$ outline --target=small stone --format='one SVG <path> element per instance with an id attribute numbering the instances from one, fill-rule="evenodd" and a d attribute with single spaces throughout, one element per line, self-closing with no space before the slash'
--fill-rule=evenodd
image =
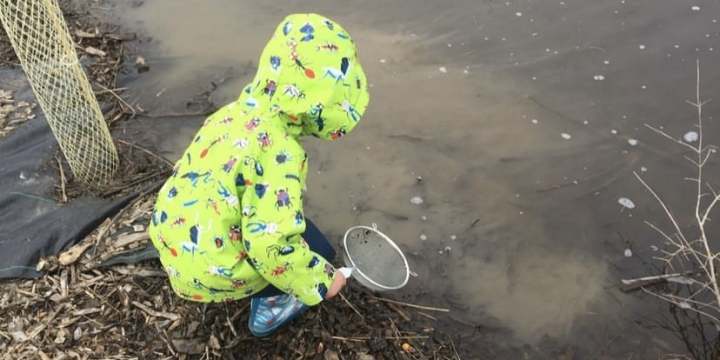
<path id="1" fill-rule="evenodd" d="M 623 197 L 623 198 L 618 199 L 618 203 L 626 208 L 631 209 L 632 209 L 636 206 L 635 205 L 630 199 L 626 198 Z"/>
<path id="2" fill-rule="evenodd" d="M 689 143 L 693 142 L 698 141 L 699 137 L 699 135 L 698 133 L 694 131 L 689 131 L 691 132 L 687 132 L 684 136 L 684 140 Z"/>

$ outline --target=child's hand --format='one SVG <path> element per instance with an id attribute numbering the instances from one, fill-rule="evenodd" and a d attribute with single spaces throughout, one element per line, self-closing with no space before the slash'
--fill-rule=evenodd
<path id="1" fill-rule="evenodd" d="M 334 280 L 325 297 L 325 299 L 329 299 L 333 297 L 339 293 L 341 289 L 345 286 L 347 281 L 345 277 L 340 271 L 336 271 Z"/>

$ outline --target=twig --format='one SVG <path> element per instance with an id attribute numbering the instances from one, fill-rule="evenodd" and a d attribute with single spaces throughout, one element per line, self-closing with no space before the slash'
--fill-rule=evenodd
<path id="1" fill-rule="evenodd" d="M 132 117 L 136 117 L 137 113 L 134 108 L 123 99 L 115 92 L 99 83 L 97 83 L 97 85 L 104 89 L 104 90 L 112 95 L 123 105 L 129 108 L 132 112 Z"/>
<path id="2" fill-rule="evenodd" d="M 435 321 L 439 320 L 437 318 L 423 312 L 419 311 L 417 311 L 417 313 L 430 319 L 434 321 Z"/>
<path id="3" fill-rule="evenodd" d="M 457 359 L 457 360 L 461 360 L 461 358 L 458 353 L 456 347 L 452 338 L 450 338 L 450 339 L 454 354 Z"/>
<path id="4" fill-rule="evenodd" d="M 387 303 L 387 306 L 391 309 L 393 310 L 406 321 L 411 321 L 411 318 L 402 310 L 395 305 L 391 303 Z"/>
<path id="5" fill-rule="evenodd" d="M 139 308 L 151 316 L 165 318 L 170 320 L 175 321 L 182 319 L 180 315 L 172 313 L 166 312 L 161 312 L 153 310 L 139 302 L 133 300 L 132 304 Z"/>
<path id="6" fill-rule="evenodd" d="M 118 140 L 118 142 L 125 144 L 125 145 L 133 147 L 146 153 L 162 161 L 170 166 L 171 168 L 175 165 L 166 159 L 142 147 L 123 140 Z"/>
<path id="7" fill-rule="evenodd" d="M 638 278 L 630 279 L 621 279 L 622 283 L 626 285 L 631 285 L 640 282 L 645 282 L 659 280 L 665 280 L 669 278 L 684 276 L 693 273 L 692 271 L 687 271 L 689 272 L 679 273 L 667 274 L 654 276 L 650 276 Z"/>
<path id="8" fill-rule="evenodd" d="M 68 201 L 66 193 L 66 182 L 67 182 L 65 177 L 63 167 L 59 156 L 57 156 L 56 159 L 57 160 L 60 174 L 62 200 L 63 203 L 65 203 Z"/>
<path id="9" fill-rule="evenodd" d="M 395 304 L 409 307 L 414 308 L 431 311 L 446 312 L 450 312 L 450 310 L 449 309 L 439 308 L 429 307 L 416 305 L 402 302 L 383 298 L 372 296 L 370 296 L 370 298 L 386 302 Z"/>
<path id="10" fill-rule="evenodd" d="M 371 338 L 373 337 L 365 336 L 342 337 L 339 336 L 332 336 L 331 338 L 336 340 L 353 341 L 358 342 L 362 342 L 373 339 Z M 392 339 L 402 340 L 421 339 L 427 339 L 430 337 L 428 336 L 416 335 L 414 336 L 400 336 L 392 337 Z"/>
<path id="11" fill-rule="evenodd" d="M 364 320 L 364 316 L 348 301 L 342 293 L 339 293 L 340 296 L 345 303 L 358 315 L 359 315 L 362 320 Z"/>

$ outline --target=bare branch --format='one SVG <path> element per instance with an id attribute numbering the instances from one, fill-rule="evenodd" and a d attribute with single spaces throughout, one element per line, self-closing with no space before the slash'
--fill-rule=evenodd
<path id="1" fill-rule="evenodd" d="M 684 146 L 690 149 L 695 153 L 699 152 L 699 150 L 691 145 L 688 144 L 680 140 L 674 138 L 669 135 L 663 131 L 656 128 L 648 124 L 643 124 L 647 127 L 665 137 L 673 141 L 674 142 Z"/>

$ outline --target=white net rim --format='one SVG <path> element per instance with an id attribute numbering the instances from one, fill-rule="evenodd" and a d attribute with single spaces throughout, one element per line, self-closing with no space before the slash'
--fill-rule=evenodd
<path id="1" fill-rule="evenodd" d="M 354 226 L 347 230 L 343 239 L 343 244 L 345 259 L 347 263 L 346 266 L 354 268 L 353 272 L 353 276 L 370 287 L 378 291 L 395 290 L 402 288 L 408 283 L 411 272 L 406 257 L 400 248 L 386 235 L 377 229 L 377 225 L 374 223 L 372 227 L 362 225 Z M 356 229 L 365 229 L 374 232 L 386 241 L 401 257 L 403 259 L 405 274 L 404 280 L 398 286 L 388 286 L 380 284 L 373 280 L 356 267 L 351 255 L 348 251 L 348 235 Z"/>

